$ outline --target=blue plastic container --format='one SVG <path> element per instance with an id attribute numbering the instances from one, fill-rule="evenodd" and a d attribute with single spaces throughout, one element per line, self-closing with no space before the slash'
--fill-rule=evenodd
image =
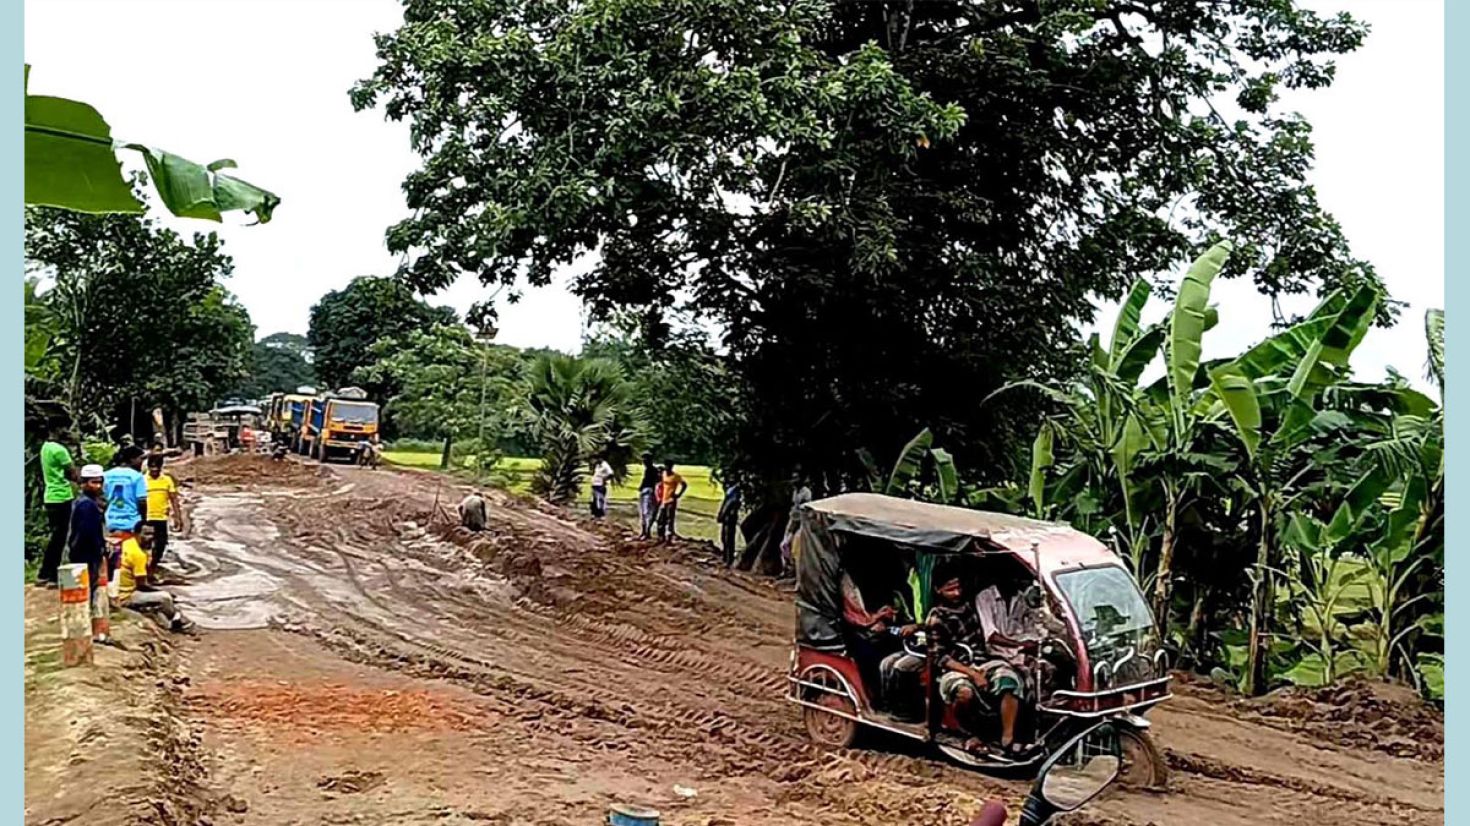
<path id="1" fill-rule="evenodd" d="M 659 826 L 659 813 L 655 810 L 629 805 L 618 804 L 610 807 L 607 822 L 610 826 Z"/>

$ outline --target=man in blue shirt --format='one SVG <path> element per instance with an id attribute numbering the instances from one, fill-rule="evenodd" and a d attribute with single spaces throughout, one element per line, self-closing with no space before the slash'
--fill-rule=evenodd
<path id="1" fill-rule="evenodd" d="M 131 533 L 146 515 L 148 494 L 146 478 L 141 471 L 146 451 L 134 445 L 129 445 L 119 450 L 115 466 L 103 475 L 103 498 L 106 505 L 106 528 L 109 533 Z"/>

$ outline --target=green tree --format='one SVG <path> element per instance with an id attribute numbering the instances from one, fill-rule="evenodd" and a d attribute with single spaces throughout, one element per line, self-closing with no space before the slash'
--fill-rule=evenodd
<path id="1" fill-rule="evenodd" d="M 314 357 L 314 368 L 321 383 L 330 389 L 347 385 L 356 369 L 372 363 L 371 348 L 380 339 L 402 336 L 416 330 L 426 330 L 438 324 L 452 324 L 458 320 L 454 311 L 446 307 L 432 307 L 415 296 L 411 290 L 393 279 L 363 276 L 355 279 L 343 289 L 327 293 L 312 307 L 307 338 Z M 372 388 L 384 393 L 392 388 Z"/>
<path id="2" fill-rule="evenodd" d="M 255 343 L 253 349 L 253 369 L 249 380 L 238 395 L 254 399 L 262 398 L 274 392 L 292 392 L 299 386 L 313 386 L 316 381 L 316 374 L 310 360 L 310 350 L 306 337 L 296 333 L 278 332 L 265 337 Z"/>
<path id="3" fill-rule="evenodd" d="M 208 408 L 247 378 L 254 332 L 247 313 L 221 285 L 233 266 L 216 234 L 196 234 L 190 243 L 145 215 L 88 215 L 59 209 L 27 209 L 26 250 L 28 268 L 53 282 L 39 297 L 56 323 L 49 347 L 58 394 L 86 431 L 97 432 L 116 426 L 146 437 L 150 410 L 158 406 L 177 430 L 186 412 Z"/>
<path id="4" fill-rule="evenodd" d="M 400 275 L 418 289 L 439 289 L 470 272 L 489 285 L 545 284 L 555 270 L 596 249 L 595 264 L 573 284 L 598 319 L 623 310 L 657 315 L 684 304 L 720 326 L 737 395 L 738 432 L 722 464 L 771 482 L 801 465 L 828 489 L 864 477 L 855 448 L 890 456 L 916 422 L 927 422 L 980 478 L 1006 478 L 1029 426 L 1033 400 L 1018 396 L 981 409 L 975 402 L 1009 380 L 1066 376 L 1082 355 L 1072 322 L 1090 316 L 1090 294 L 1119 295 L 1138 273 L 1165 271 L 1217 235 L 1238 239 L 1226 276 L 1251 277 L 1269 296 L 1375 282 L 1373 270 L 1351 256 L 1337 223 L 1321 209 L 1306 179 L 1313 153 L 1308 124 L 1277 105 L 1278 90 L 1324 87 L 1333 79 L 1331 56 L 1357 48 L 1366 28 L 1344 15 L 1324 17 L 1286 0 L 1244 0 L 1229 4 L 1156 0 L 1063 0 L 1059 2 L 742 2 L 738 0 L 563 0 L 530 4 L 449 0 L 409 0 L 402 29 L 378 37 L 379 70 L 352 90 L 352 103 L 408 122 L 423 165 L 404 182 L 412 217 L 387 230 L 389 249 L 407 254 Z"/>
<path id="5" fill-rule="evenodd" d="M 566 503 L 575 498 L 585 474 L 597 460 L 605 459 L 613 467 L 615 480 L 624 479 L 629 464 L 643 443 L 642 433 L 630 406 L 628 385 L 616 363 L 598 359 L 581 359 L 560 355 L 539 356 L 531 367 L 528 405 L 533 417 L 533 431 L 541 447 L 543 460 L 532 481 L 532 489 L 554 503 Z"/>
<path id="6" fill-rule="evenodd" d="M 396 387 L 398 392 L 386 401 L 385 412 L 400 435 L 415 438 L 444 440 L 446 461 L 454 444 L 472 451 L 482 472 L 492 466 L 498 457 L 497 444 L 520 424 L 526 394 L 523 356 L 514 348 L 477 342 L 462 325 L 454 324 L 413 331 L 401 338 L 381 339 L 372 349 L 373 362 L 354 373 L 354 380 L 364 384 Z"/>
<path id="7" fill-rule="evenodd" d="M 732 437 L 736 385 L 725 366 L 724 360 L 710 348 L 707 333 L 691 327 L 668 331 L 652 340 L 635 330 L 609 325 L 593 330 L 584 342 L 582 357 L 603 358 L 617 363 L 628 380 L 630 406 L 643 425 L 649 447 L 662 457 L 684 464 L 713 465 L 724 455 L 726 442 Z"/>

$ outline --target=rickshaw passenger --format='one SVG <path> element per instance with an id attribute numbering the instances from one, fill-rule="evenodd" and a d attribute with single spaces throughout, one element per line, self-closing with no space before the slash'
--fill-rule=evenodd
<path id="1" fill-rule="evenodd" d="M 958 576 L 950 576 L 935 590 L 941 604 L 932 611 L 928 622 L 942 631 L 943 637 L 937 661 L 942 672 L 938 686 L 941 701 L 954 708 L 958 720 L 969 729 L 979 717 L 979 708 L 993 710 L 998 704 L 1001 726 L 1001 749 L 1009 754 L 1016 751 L 1015 730 L 1024 685 L 1019 674 L 1011 664 L 994 656 L 986 646 L 985 629 L 973 600 L 966 599 L 964 584 Z M 953 644 L 962 643 L 982 649 L 976 651 L 978 663 L 966 664 L 953 657 Z M 966 747 L 973 750 L 981 744 L 973 737 Z"/>
<path id="2" fill-rule="evenodd" d="M 896 630 L 912 622 L 901 594 L 895 593 L 891 602 L 870 613 L 861 589 L 849 573 L 844 571 L 841 580 L 844 620 L 848 626 L 847 642 L 867 688 L 882 702 L 884 688 L 881 664 L 900 644 Z"/>
<path id="3" fill-rule="evenodd" d="M 1023 652 L 1030 651 L 1049 633 L 1055 636 L 1065 635 L 1065 629 L 1044 608 L 1044 598 L 1040 588 L 1034 581 L 1009 584 L 1009 598 L 997 584 L 982 590 L 975 600 L 975 606 L 982 628 L 985 648 L 991 656 L 1016 663 Z"/>

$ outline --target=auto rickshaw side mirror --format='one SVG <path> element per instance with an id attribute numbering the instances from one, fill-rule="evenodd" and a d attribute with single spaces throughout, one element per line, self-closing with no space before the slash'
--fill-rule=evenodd
<path id="1" fill-rule="evenodd" d="M 1041 826 L 1057 813 L 1074 811 L 1099 795 L 1117 778 L 1121 765 L 1121 746 L 1116 731 L 1110 723 L 1098 724 L 1076 736 L 1061 747 L 1043 764 L 1036 781 L 1022 809 L 1021 826 Z"/>

